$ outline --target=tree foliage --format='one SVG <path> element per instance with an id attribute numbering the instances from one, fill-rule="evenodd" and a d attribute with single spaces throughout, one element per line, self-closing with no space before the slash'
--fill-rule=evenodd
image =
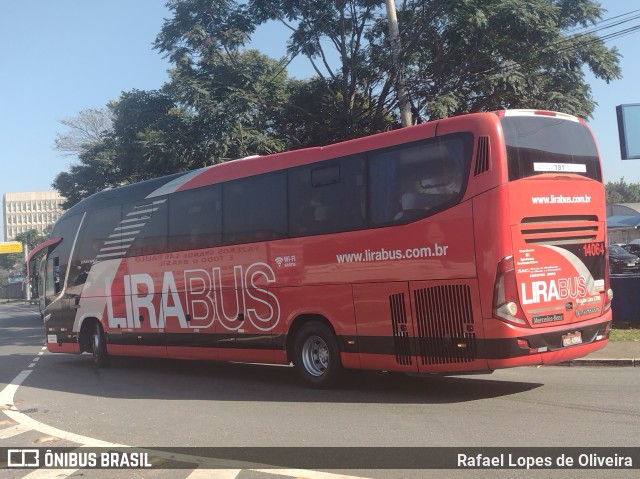
<path id="1" fill-rule="evenodd" d="M 64 119 L 59 122 L 67 128 L 66 133 L 57 133 L 55 141 L 55 149 L 69 155 L 76 155 L 101 142 L 103 134 L 111 129 L 113 119 L 111 110 L 107 107 L 99 109 L 91 108 L 80 111 L 75 117 Z"/>
<path id="2" fill-rule="evenodd" d="M 410 9 L 405 16 L 408 55 L 413 59 L 408 62 L 408 77 L 418 109 L 431 119 L 464 113 L 509 108 L 541 108 L 589 117 L 596 106 L 584 77 L 584 69 L 588 68 L 598 77 L 608 82 L 620 76 L 617 50 L 606 48 L 597 36 L 570 32 L 577 27 L 591 24 L 598 20 L 601 12 L 596 4 L 588 0 L 466 0 L 454 2 L 411 2 L 415 4 L 438 4 L 437 9 Z"/>
<path id="3" fill-rule="evenodd" d="M 99 142 L 84 146 L 78 157 L 79 161 L 71 166 L 69 171 L 58 174 L 52 184 L 66 199 L 63 207 L 68 208 L 87 196 L 104 189 L 207 165 L 212 155 L 206 151 L 206 144 L 199 136 L 202 128 L 192 114 L 177 105 L 170 95 L 161 91 L 146 91 L 135 90 L 123 93 L 119 99 L 108 104 L 113 120 L 111 129 L 102 133 Z"/>
<path id="4" fill-rule="evenodd" d="M 186 106 L 194 113 L 200 127 L 201 137 L 208 145 L 208 151 L 213 161 L 218 162 L 255 154 L 266 154 L 282 151 L 287 145 L 280 137 L 278 128 L 282 110 L 289 100 L 289 82 L 286 73 L 278 62 L 254 50 L 211 52 L 205 50 L 196 60 L 180 60 L 172 72 L 171 81 L 166 88 L 179 103 Z"/>
<path id="5" fill-rule="evenodd" d="M 622 178 L 615 182 L 609 182 L 605 185 L 606 197 L 606 203 L 609 204 L 632 203 L 640 203 L 640 183 L 628 183 Z"/>
<path id="6" fill-rule="evenodd" d="M 599 20 L 603 12 L 596 0 L 397 0 L 402 46 L 399 64 L 392 61 L 384 0 L 170 0 L 167 5 L 171 12 L 153 46 L 173 64 L 170 80 L 161 91 L 128 91 L 108 106 L 113 125 L 99 134 L 99 142 L 79 142 L 79 162 L 57 177 L 53 185 L 68 199 L 67 207 L 84 197 L 103 188 L 203 166 L 244 156 L 322 145 L 386 130 L 397 126 L 396 76 L 405 74 L 416 121 L 430 120 L 463 113 L 508 108 L 535 108 L 557 110 L 589 118 L 595 105 L 583 72 L 587 69 L 607 82 L 620 77 L 617 49 L 606 47 L 601 39 L 583 31 Z M 247 47 L 257 27 L 275 21 L 291 32 L 286 47 L 289 56 L 275 60 Z M 293 56 L 306 56 L 314 76 L 307 79 L 291 79 L 285 69 Z"/>

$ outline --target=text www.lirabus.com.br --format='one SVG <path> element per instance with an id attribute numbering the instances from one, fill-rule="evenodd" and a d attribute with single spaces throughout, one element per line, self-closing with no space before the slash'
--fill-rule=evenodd
<path id="1" fill-rule="evenodd" d="M 576 196 L 550 195 L 551 196 L 533 197 L 531 199 L 533 204 L 576 204 L 591 203 L 591 195 Z"/>
<path id="2" fill-rule="evenodd" d="M 360 252 L 352 253 L 336 254 L 337 263 L 372 262 L 398 260 L 427 258 L 447 256 L 448 245 L 440 245 L 436 243 L 432 246 L 428 246 L 412 248 L 408 248 L 404 250 L 398 249 L 388 250 L 384 248 L 377 250 L 373 250 L 367 249 Z"/>

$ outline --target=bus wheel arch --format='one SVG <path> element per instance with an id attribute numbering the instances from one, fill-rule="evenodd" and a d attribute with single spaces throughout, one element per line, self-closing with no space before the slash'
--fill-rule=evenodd
<path id="1" fill-rule="evenodd" d="M 343 375 L 343 371 L 337 337 L 331 323 L 324 317 L 320 315 L 302 315 L 294 321 L 287 336 L 287 357 L 293 363 L 297 373 L 307 385 L 317 388 L 329 388 L 337 385 Z"/>

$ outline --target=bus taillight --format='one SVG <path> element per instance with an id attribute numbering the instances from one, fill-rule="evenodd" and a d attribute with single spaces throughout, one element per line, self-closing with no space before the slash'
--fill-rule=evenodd
<path id="1" fill-rule="evenodd" d="M 604 305 L 603 312 L 605 312 L 611 308 L 611 303 L 613 296 L 613 291 L 610 286 L 611 285 L 610 278 L 610 270 L 608 249 L 604 253 L 605 265 L 605 270 L 604 274 L 605 280 L 605 284 Z"/>
<path id="2" fill-rule="evenodd" d="M 613 296 L 613 290 L 609 287 L 606 291 L 604 299 L 604 311 L 606 311 L 611 308 L 611 303 Z"/>
<path id="3" fill-rule="evenodd" d="M 507 256 L 501 260 L 498 266 L 494 287 L 493 306 L 494 316 L 499 319 L 520 325 L 527 325 L 519 300 L 513 258 L 512 256 Z"/>

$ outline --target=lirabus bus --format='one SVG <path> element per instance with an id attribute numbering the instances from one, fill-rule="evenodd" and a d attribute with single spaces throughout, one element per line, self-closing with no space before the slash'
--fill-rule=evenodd
<path id="1" fill-rule="evenodd" d="M 48 351 L 71 353 L 91 352 L 97 366 L 107 365 L 111 355 L 145 356 L 291 364 L 311 386 L 326 387 L 334 385 L 345 368 L 421 373 L 463 373 L 526 365 L 551 364 L 576 358 L 606 346 L 611 322 L 609 277 L 606 251 L 605 200 L 599 156 L 592 134 L 583 121 L 565 114 L 542 111 L 516 110 L 464 115 L 327 146 L 247 158 L 97 193 L 69 209 L 57 222 L 50 238 L 34 254 L 44 253 L 44 318 Z"/>

